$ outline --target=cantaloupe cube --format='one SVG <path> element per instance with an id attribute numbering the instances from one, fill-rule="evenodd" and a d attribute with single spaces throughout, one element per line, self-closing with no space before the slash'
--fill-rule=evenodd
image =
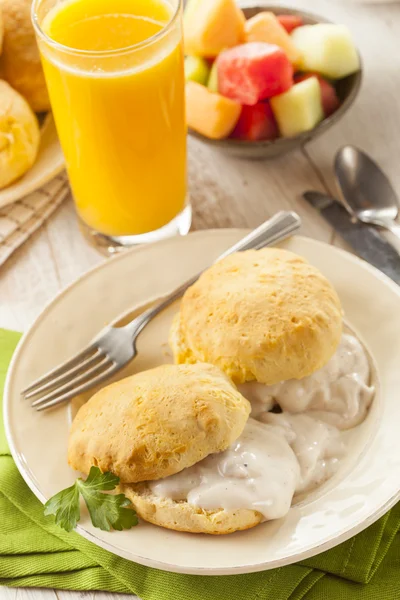
<path id="1" fill-rule="evenodd" d="M 211 92 L 208 88 L 192 81 L 186 83 L 186 117 L 188 126 L 194 130 L 211 139 L 221 139 L 227 137 L 234 128 L 239 118 L 241 111 L 241 106 L 238 102 L 224 97 L 219 94 Z"/>
<path id="2" fill-rule="evenodd" d="M 247 21 L 245 25 L 246 42 L 264 42 L 277 45 L 284 50 L 292 64 L 297 66 L 301 59 L 301 53 L 293 42 L 291 37 L 280 23 L 275 14 L 271 12 L 266 11 L 259 13 Z"/>
<path id="3" fill-rule="evenodd" d="M 359 70 L 360 66 L 359 56 L 350 32 L 345 26 L 341 25 L 320 23 L 320 24 L 303 26 L 294 30 L 291 36 L 294 43 L 301 52 L 302 56 L 300 65 L 301 70 L 308 71 L 313 71 L 332 79 L 339 79 L 347 76 Z"/>
<path id="4" fill-rule="evenodd" d="M 188 0 L 183 17 L 184 31 L 184 43 L 185 53 L 206 57 L 215 57 L 225 48 L 234 46 L 244 41 L 244 30 L 245 18 L 243 13 L 233 0 Z"/>
<path id="5" fill-rule="evenodd" d="M 275 97 L 271 98 L 270 103 L 281 133 L 282 137 L 291 137 L 312 129 L 324 118 L 320 85 L 316 76 L 296 84 L 287 92 Z"/>

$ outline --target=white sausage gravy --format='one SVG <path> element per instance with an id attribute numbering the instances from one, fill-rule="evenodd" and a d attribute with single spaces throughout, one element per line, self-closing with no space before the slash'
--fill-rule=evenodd
<path id="1" fill-rule="evenodd" d="M 204 509 L 214 509 L 221 508 L 234 510 L 241 508 L 253 509 L 261 513 L 265 520 L 277 519 L 287 514 L 300 476 L 299 464 L 284 436 L 272 426 L 259 423 L 253 419 L 249 419 L 240 438 L 226 451 L 210 455 L 200 462 L 172 476 L 156 481 L 149 482 L 148 486 L 156 496 L 168 497 L 174 500 L 182 500 L 187 499 L 189 503 Z"/>
<path id="2" fill-rule="evenodd" d="M 325 366 L 307 377 L 300 380 L 289 380 L 270 386 L 252 382 L 246 383 L 238 386 L 239 391 L 252 403 L 252 417 L 257 418 L 266 411 L 270 411 L 275 404 L 279 405 L 283 412 L 309 414 L 341 429 L 349 429 L 361 423 L 366 415 L 374 394 L 374 388 L 369 385 L 370 375 L 370 367 L 366 353 L 360 342 L 352 335 L 345 333 L 335 354 Z"/>
<path id="3" fill-rule="evenodd" d="M 200 462 L 170 477 L 147 483 L 153 494 L 160 497 L 167 497 L 177 501 L 184 500 L 202 509 L 251 509 L 260 512 L 265 520 L 277 519 L 288 513 L 294 494 L 310 490 L 328 479 L 335 473 L 346 450 L 341 430 L 353 428 L 363 421 L 373 398 L 374 388 L 369 384 L 370 370 L 368 359 L 364 348 L 354 336 L 344 333 L 336 354 L 324 367 L 303 380 L 290 380 L 271 386 L 252 381 L 238 386 L 239 391 L 252 403 L 252 414 L 241 436 L 226 451 L 208 456 Z M 276 406 L 280 407 L 281 413 L 269 412 Z"/>

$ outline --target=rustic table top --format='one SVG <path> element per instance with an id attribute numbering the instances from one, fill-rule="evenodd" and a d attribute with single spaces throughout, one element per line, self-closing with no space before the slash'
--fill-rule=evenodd
<path id="1" fill-rule="evenodd" d="M 400 191 L 399 149 L 400 109 L 400 54 L 398 50 L 398 33 L 400 29 L 400 3 L 359 4 L 350 0 L 320 0 L 316 3 L 310 0 L 291 0 L 290 5 L 317 12 L 350 27 L 360 48 L 364 63 L 365 77 L 361 93 L 354 107 L 333 130 L 307 146 L 305 150 L 268 162 L 252 162 L 228 157 L 198 142 L 189 140 L 189 170 L 190 192 L 194 211 L 193 229 L 229 227 L 254 227 L 279 210 L 292 209 L 298 212 L 303 220 L 302 234 L 336 245 L 345 247 L 332 230 L 301 198 L 302 191 L 313 189 L 336 193 L 332 169 L 333 157 L 337 149 L 345 144 L 354 144 L 371 154 L 380 164 Z M 48 302 L 64 287 L 87 270 L 105 259 L 85 243 L 79 232 L 72 202 L 68 200 L 58 211 L 0 270 L 0 327 L 24 331 Z M 96 592 L 69 592 L 54 590 L 29 590 L 1 588 L 0 597 L 5 600 L 76 600 L 84 598 L 88 600 L 119 600 L 133 597 Z"/>

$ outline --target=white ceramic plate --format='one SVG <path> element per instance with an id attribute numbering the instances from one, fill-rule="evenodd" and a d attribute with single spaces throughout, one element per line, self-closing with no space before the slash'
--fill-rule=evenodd
<path id="1" fill-rule="evenodd" d="M 367 419 L 357 432 L 349 459 L 337 476 L 316 493 L 292 507 L 286 518 L 261 525 L 248 531 L 217 537 L 173 532 L 144 523 L 129 531 L 107 533 L 94 528 L 85 513 L 78 527 L 78 532 L 98 545 L 135 562 L 170 571 L 210 575 L 254 572 L 295 562 L 335 546 L 371 524 L 400 499 L 400 437 L 398 431 L 400 412 L 398 393 L 400 386 L 400 288 L 367 264 L 342 251 L 306 238 L 294 237 L 283 245 L 304 256 L 332 281 L 340 295 L 348 322 L 359 332 L 375 358 L 382 386 L 382 398 L 377 397 Z M 206 267 L 223 251 L 245 234 L 243 230 L 218 230 L 201 232 L 139 248 L 116 257 L 89 272 L 62 293 L 48 306 L 23 338 L 13 359 L 6 383 L 5 402 L 5 425 L 12 454 L 24 479 L 39 499 L 44 501 L 59 490 L 72 484 L 76 476 L 65 463 L 70 412 L 67 406 L 43 413 L 36 413 L 20 396 L 20 390 L 41 374 L 66 359 L 86 345 L 101 328 L 132 308 L 141 306 L 163 295 L 201 269 Z M 118 377 L 171 360 L 166 344 L 167 333 L 176 305 L 158 317 L 141 335 L 138 345 L 139 356 Z"/>
<path id="2" fill-rule="evenodd" d="M 38 155 L 34 165 L 25 175 L 4 189 L 0 190 L 0 208 L 20 199 L 40 188 L 62 171 L 64 167 L 64 159 L 58 138 L 54 121 L 52 114 L 48 113 L 43 122 L 40 129 L 41 133 L 40 145 Z"/>

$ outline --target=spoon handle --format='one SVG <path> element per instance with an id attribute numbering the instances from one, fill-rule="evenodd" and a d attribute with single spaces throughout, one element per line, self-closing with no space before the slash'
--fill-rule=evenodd
<path id="1" fill-rule="evenodd" d="M 390 220 L 386 220 L 382 222 L 382 227 L 386 228 L 387 229 L 399 239 L 400 239 L 400 225 L 395 222 L 396 221 Z"/>

